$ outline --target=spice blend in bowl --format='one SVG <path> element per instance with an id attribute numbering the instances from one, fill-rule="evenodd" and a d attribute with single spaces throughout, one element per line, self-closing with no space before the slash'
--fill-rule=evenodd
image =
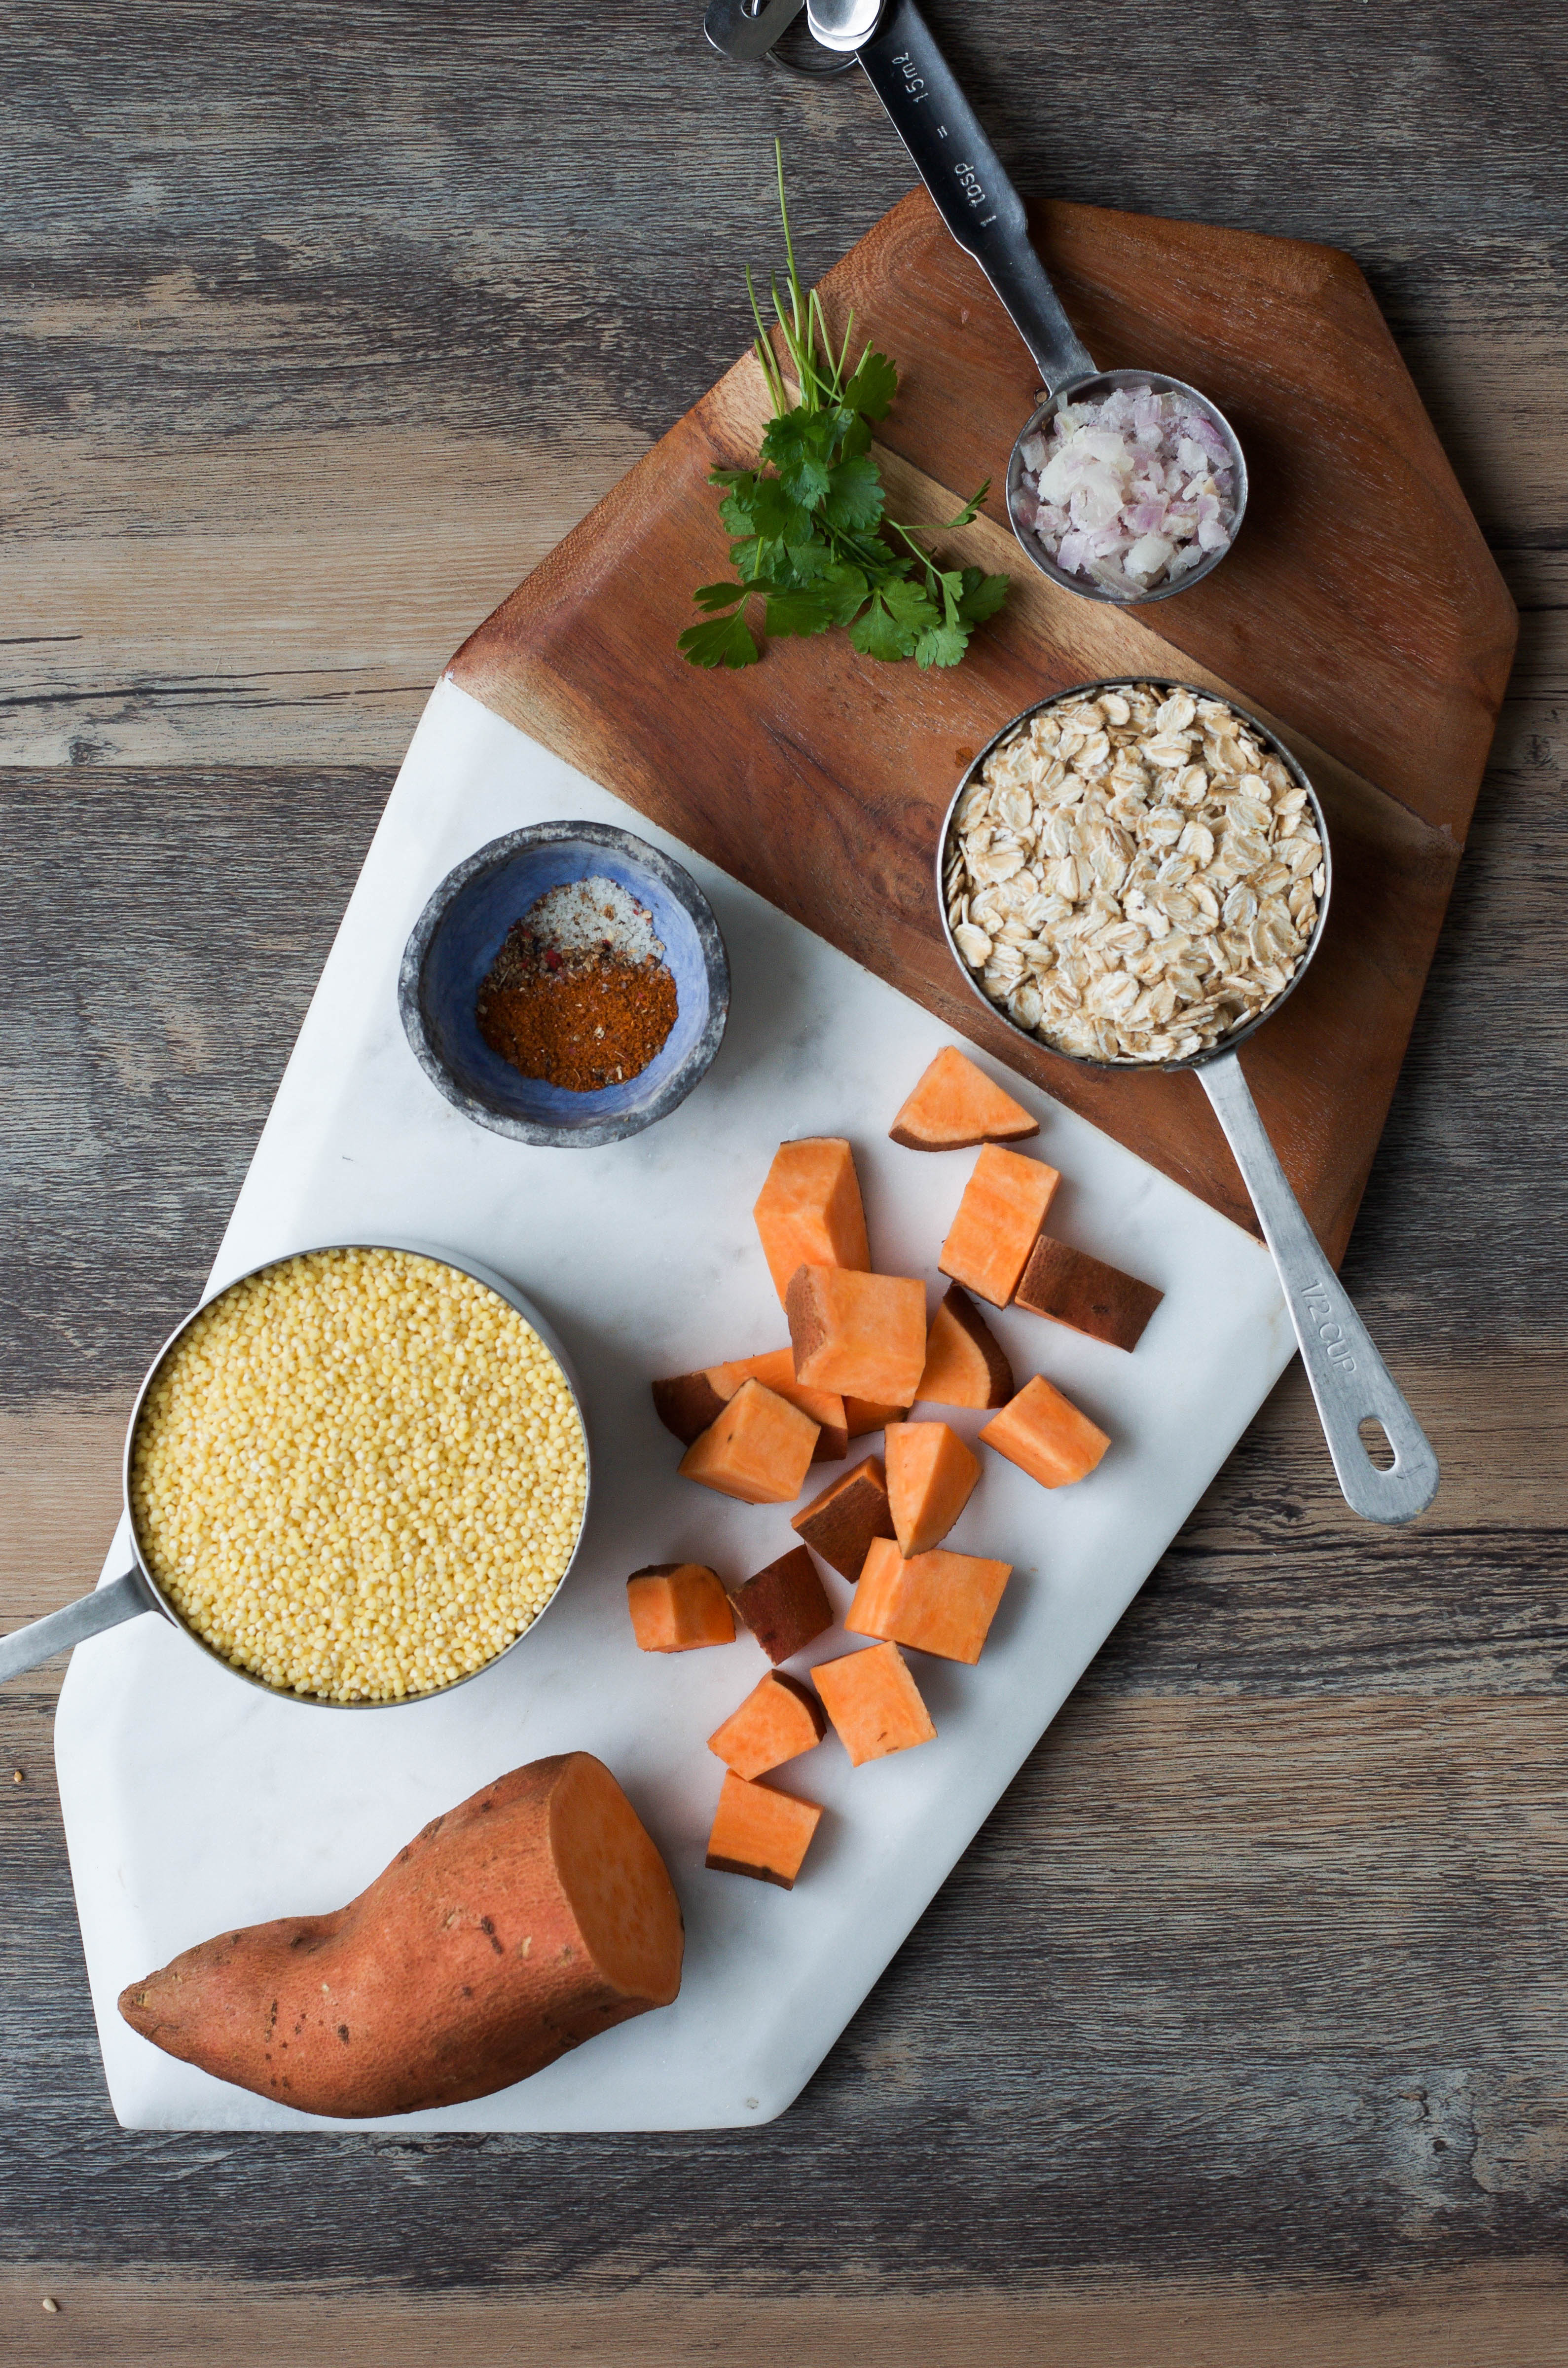
<path id="1" fill-rule="evenodd" d="M 1059 1053 L 1102 1063 L 1161 1063 L 1199 1057 L 1247 1030 L 1287 992 L 1314 933 L 1326 887 L 1325 851 L 1306 779 L 1263 727 L 1223 700 L 1176 685 L 1134 681 L 1087 686 L 1030 710 L 986 754 L 955 802 L 943 843 L 942 886 L 947 926 L 957 954 L 981 993 L 1017 1025 Z"/>
<path id="2" fill-rule="evenodd" d="M 552 1597 L 574 1554 L 587 1498 L 587 1443 L 572 1388 L 556 1357 L 525 1317 L 488 1284 L 437 1258 L 390 1247 L 318 1249 L 262 1269 L 225 1291 L 177 1334 L 148 1385 L 130 1447 L 128 1496 L 138 1545 L 149 1572 L 184 1623 L 231 1666 L 279 1691 L 337 1703 L 390 1702 L 437 1691 L 483 1668 L 529 1626 Z"/>
<path id="3" fill-rule="evenodd" d="M 649 915 L 618 882 L 597 875 L 549 889 L 510 929 L 479 991 L 475 1013 L 484 1042 L 522 1074 L 574 1092 L 595 1092 L 640 1076 L 666 1042 L 677 1017 L 677 992 Z"/>

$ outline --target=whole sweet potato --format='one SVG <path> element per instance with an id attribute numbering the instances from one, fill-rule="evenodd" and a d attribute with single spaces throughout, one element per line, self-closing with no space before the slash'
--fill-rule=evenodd
<path id="1" fill-rule="evenodd" d="M 540 1760 L 506 1775 L 425 1827 L 365 1892 L 339 1911 L 223 1931 L 121 1993 L 119 2010 L 131 2027 L 167 2053 L 233 2083 L 315 2114 L 358 2119 L 424 2111 L 488 2094 L 525 2078 L 611 2025 L 673 2000 L 679 1987 L 684 1941 L 680 1908 L 661 1856 L 615 1779 L 596 1757 L 579 1752 Z"/>

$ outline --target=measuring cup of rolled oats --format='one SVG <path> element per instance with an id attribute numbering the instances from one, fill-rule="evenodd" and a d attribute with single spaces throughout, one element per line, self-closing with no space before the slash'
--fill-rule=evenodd
<path id="1" fill-rule="evenodd" d="M 132 1409 L 123 1463 L 133 1567 L 85 1599 L 0 1641 L 0 1679 L 122 1620 L 156 1610 L 233 1674 L 297 1701 L 340 1707 L 388 1706 L 450 1690 L 513 1649 L 549 1606 L 573 1566 L 586 1515 L 590 1462 L 580 1403 L 562 1350 L 540 1315 L 508 1282 L 477 1263 L 411 1244 L 345 1244 L 300 1252 L 244 1274 L 186 1318 L 153 1365 Z"/>
<path id="2" fill-rule="evenodd" d="M 1143 677 L 1088 684 L 1046 700 L 1006 724 L 971 763 L 951 802 L 938 842 L 938 899 L 946 939 L 971 991 L 1023 1036 L 1067 1058 L 1101 1066 L 1195 1070 L 1244 1178 L 1275 1264 L 1340 1484 L 1354 1510 L 1381 1522 L 1404 1522 L 1430 1504 L 1438 1482 L 1437 1459 L 1306 1222 L 1258 1116 L 1236 1053 L 1295 989 L 1320 945 L 1333 883 L 1328 832 L 1316 793 L 1295 757 L 1266 724 L 1227 700 L 1190 685 Z M 1393 1462 L 1374 1464 L 1361 1436 L 1364 1423 L 1382 1430 Z"/>

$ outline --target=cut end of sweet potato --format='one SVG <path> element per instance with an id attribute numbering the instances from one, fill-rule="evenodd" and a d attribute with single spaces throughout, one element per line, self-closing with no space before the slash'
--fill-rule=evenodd
<path id="1" fill-rule="evenodd" d="M 1046 1164 L 987 1143 L 980 1152 L 937 1262 L 943 1272 L 995 1306 L 1006 1306 L 1011 1301 L 1060 1181 L 1059 1172 Z"/>
<path id="2" fill-rule="evenodd" d="M 906 1407 L 914 1402 L 925 1360 L 926 1333 L 925 1285 L 922 1281 L 804 1264 L 790 1280 L 786 1303 L 797 1377 L 805 1383 L 878 1403 Z"/>
<path id="3" fill-rule="evenodd" d="M 1048 1488 L 1072 1484 L 1085 1477 L 1099 1464 L 1110 1443 L 1109 1438 L 1051 1383 L 1038 1374 L 979 1432 L 980 1439 Z"/>
<path id="4" fill-rule="evenodd" d="M 713 1422 L 688 1448 L 679 1465 L 680 1474 L 724 1495 L 750 1504 L 788 1503 L 800 1496 L 815 1451 L 819 1427 L 796 1407 L 752 1378 L 745 1381 Z"/>
<path id="5" fill-rule="evenodd" d="M 667 1654 L 733 1643 L 736 1633 L 730 1600 L 717 1575 L 710 1567 L 688 1563 L 649 1565 L 630 1577 L 627 1585 L 629 1611 L 636 1643 L 643 1651 Z"/>
<path id="6" fill-rule="evenodd" d="M 963 1440 L 944 1422 L 907 1422 L 890 1431 L 885 1441 L 887 1496 L 899 1551 L 905 1559 L 925 1554 L 946 1537 L 960 1517 L 981 1475 L 981 1464 Z"/>
<path id="7" fill-rule="evenodd" d="M 889 1133 L 893 1142 L 923 1152 L 962 1149 L 988 1142 L 1009 1142 L 1034 1136 L 1039 1131 L 1038 1121 L 954 1045 L 939 1051 L 901 1108 Z"/>
<path id="8" fill-rule="evenodd" d="M 785 1671 L 770 1670 L 740 1705 L 709 1738 L 708 1748 L 739 1777 L 751 1781 L 814 1748 L 825 1733 L 825 1714 L 812 1690 Z"/>
<path id="9" fill-rule="evenodd" d="M 678 1993 L 684 1941 L 681 1910 L 662 1859 L 623 1791 L 605 1765 L 588 1753 L 574 1753 L 551 1801 L 551 1843 L 557 1873 L 590 1959 L 614 1991 L 654 2008 L 670 2002 Z"/>
<path id="10" fill-rule="evenodd" d="M 1016 1290 L 1014 1304 L 1130 1352 L 1135 1348 L 1164 1294 L 1158 1290 L 1102 1261 L 1042 1234 L 1035 1243 Z"/>
<path id="11" fill-rule="evenodd" d="M 897 1645 L 890 1642 L 818 1664 L 812 1673 L 828 1716 L 855 1767 L 936 1738 L 937 1731 Z"/>
<path id="12" fill-rule="evenodd" d="M 872 1546 L 845 1625 L 850 1633 L 877 1637 L 971 1666 L 977 1661 L 1012 1571 L 1010 1564 L 937 1549 L 904 1559 L 894 1543 L 880 1540 Z"/>
<path id="13" fill-rule="evenodd" d="M 868 1270 L 870 1261 L 862 1200 L 850 1144 L 840 1138 L 808 1138 L 780 1144 L 753 1212 L 775 1287 L 782 1303 L 795 1269 L 803 1263 Z"/>
<path id="14" fill-rule="evenodd" d="M 782 1662 L 801 1650 L 833 1624 L 834 1612 L 809 1551 L 803 1545 L 789 1551 L 733 1591 L 732 1600 L 736 1612 L 774 1663 Z"/>
<path id="15" fill-rule="evenodd" d="M 1000 1407 L 1014 1395 L 1016 1384 L 1009 1360 L 965 1291 L 952 1283 L 931 1321 L 927 1340 L 926 1358 L 917 1393 L 917 1401 L 976 1409 Z"/>
<path id="16" fill-rule="evenodd" d="M 791 1524 L 815 1553 L 852 1583 L 858 1578 L 871 1539 L 894 1535 L 883 1462 L 874 1455 L 867 1457 L 791 1517 Z"/>
<path id="17" fill-rule="evenodd" d="M 816 1804 L 744 1779 L 733 1772 L 725 1774 L 705 1861 L 708 1869 L 748 1876 L 791 1890 L 824 1811 Z"/>

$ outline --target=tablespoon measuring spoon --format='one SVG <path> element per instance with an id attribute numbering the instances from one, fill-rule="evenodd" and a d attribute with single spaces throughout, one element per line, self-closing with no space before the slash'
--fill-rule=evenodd
<path id="1" fill-rule="evenodd" d="M 855 51 L 956 242 L 979 264 L 1037 363 L 1046 395 L 1014 441 L 1006 481 L 1009 518 L 1024 555 L 1050 581 L 1083 598 L 1126 606 L 1166 598 L 1203 580 L 1228 552 L 1228 543 L 1173 580 L 1129 592 L 1063 570 L 1051 560 L 1025 515 L 1024 447 L 1045 434 L 1060 407 L 1133 385 L 1176 395 L 1218 434 L 1233 475 L 1232 543 L 1241 526 L 1248 491 L 1245 460 L 1230 421 L 1201 392 L 1166 374 L 1135 368 L 1100 371 L 1074 330 L 1029 239 L 1023 205 L 914 0 L 807 0 L 808 23 L 813 38 L 826 48 Z"/>
<path id="2" fill-rule="evenodd" d="M 1286 986 L 1246 1022 L 1210 1047 L 1182 1058 L 1109 1064 L 1050 1047 L 1084 1066 L 1196 1071 L 1236 1160 L 1276 1268 L 1335 1472 L 1347 1504 L 1364 1518 L 1392 1525 L 1412 1520 L 1433 1500 L 1440 1478 L 1436 1455 L 1323 1250 L 1287 1179 L 1251 1094 L 1238 1057 L 1239 1046 L 1279 1009 L 1301 980 L 1321 945 L 1333 885 L 1331 844 L 1317 792 L 1292 754 L 1269 728 L 1228 699 L 1223 702 L 1283 765 L 1306 799 L 1322 848 L 1324 883 L 1312 932 Z M 1008 723 L 974 758 L 959 784 L 937 839 L 937 905 L 944 934 L 962 977 L 988 1011 L 1038 1050 L 1042 1040 L 1015 1021 L 986 995 L 957 945 L 948 912 L 948 873 L 957 818 L 966 794 L 992 755 L 1047 707 L 1137 687 L 1132 680 L 1105 679 L 1053 695 Z M 1374 1465 L 1359 1433 L 1369 1417 L 1381 1427 L 1394 1455 L 1390 1467 Z M 1212 694 L 1190 685 L 1140 677 L 1136 683 L 1201 702 Z"/>

